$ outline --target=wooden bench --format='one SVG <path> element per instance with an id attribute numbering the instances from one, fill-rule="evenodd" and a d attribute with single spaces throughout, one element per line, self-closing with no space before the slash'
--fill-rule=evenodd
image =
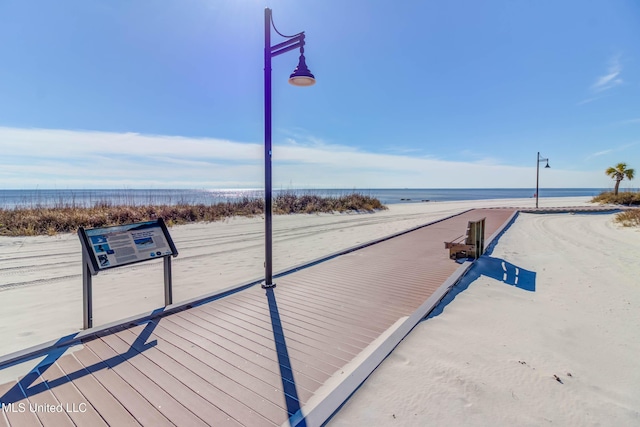
<path id="1" fill-rule="evenodd" d="M 485 218 L 475 221 L 469 221 L 465 235 L 456 238 L 449 242 L 445 242 L 445 249 L 449 249 L 449 255 L 451 259 L 468 258 L 472 258 L 477 259 L 483 254 L 484 250 Z"/>

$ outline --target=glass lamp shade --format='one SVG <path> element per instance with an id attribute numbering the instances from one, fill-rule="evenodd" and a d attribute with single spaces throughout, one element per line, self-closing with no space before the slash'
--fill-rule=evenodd
<path id="1" fill-rule="evenodd" d="M 306 64 L 304 55 L 300 55 L 299 64 L 291 75 L 290 74 L 289 83 L 295 86 L 310 86 L 314 85 L 316 81 L 314 76 L 309 70 Z"/>
<path id="2" fill-rule="evenodd" d="M 289 79 L 289 83 L 295 86 L 301 86 L 301 87 L 314 85 L 316 83 L 315 79 L 313 75 L 309 76 L 299 76 L 292 74 Z"/>

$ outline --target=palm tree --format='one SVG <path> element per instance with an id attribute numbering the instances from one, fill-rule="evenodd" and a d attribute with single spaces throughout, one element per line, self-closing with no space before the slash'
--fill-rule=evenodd
<path id="1" fill-rule="evenodd" d="M 626 177 L 628 180 L 632 180 L 634 177 L 634 169 L 628 169 L 626 163 L 619 163 L 614 167 L 610 167 L 605 171 L 606 175 L 610 176 L 611 178 L 616 180 L 614 191 L 614 195 L 618 195 L 619 186 L 621 181 Z"/>

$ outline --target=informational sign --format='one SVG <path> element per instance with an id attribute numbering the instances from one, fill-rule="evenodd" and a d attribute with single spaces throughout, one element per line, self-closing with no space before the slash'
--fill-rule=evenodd
<path id="1" fill-rule="evenodd" d="M 88 262 L 92 276 L 103 270 L 162 257 L 177 256 L 178 253 L 165 224 L 162 218 L 154 221 L 92 229 L 79 228 L 78 234 L 88 257 Z"/>

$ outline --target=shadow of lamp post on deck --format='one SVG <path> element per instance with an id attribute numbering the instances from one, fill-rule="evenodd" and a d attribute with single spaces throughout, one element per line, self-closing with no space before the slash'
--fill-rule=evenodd
<path id="1" fill-rule="evenodd" d="M 547 158 L 543 158 L 541 157 L 539 151 L 537 154 L 537 168 L 536 189 L 535 195 L 536 199 L 536 208 L 538 208 L 539 188 L 539 166 L 541 162 L 545 162 L 546 160 L 546 164 L 545 168 L 550 168 L 549 163 L 548 164 L 549 159 Z"/>
<path id="2" fill-rule="evenodd" d="M 271 159 L 272 152 L 271 73 L 271 58 L 297 48 L 301 49 L 298 66 L 289 77 L 289 83 L 295 86 L 310 86 L 315 84 L 315 77 L 308 69 L 305 61 L 304 52 L 305 36 L 303 31 L 292 36 L 286 36 L 278 31 L 273 22 L 271 9 L 265 7 L 265 42 L 264 57 L 265 119 L 265 138 L 264 149 L 265 173 L 265 280 L 262 284 L 263 289 L 275 287 L 272 277 L 272 183 Z M 287 40 L 278 44 L 271 46 L 271 30 L 272 26 L 276 33 Z"/>

